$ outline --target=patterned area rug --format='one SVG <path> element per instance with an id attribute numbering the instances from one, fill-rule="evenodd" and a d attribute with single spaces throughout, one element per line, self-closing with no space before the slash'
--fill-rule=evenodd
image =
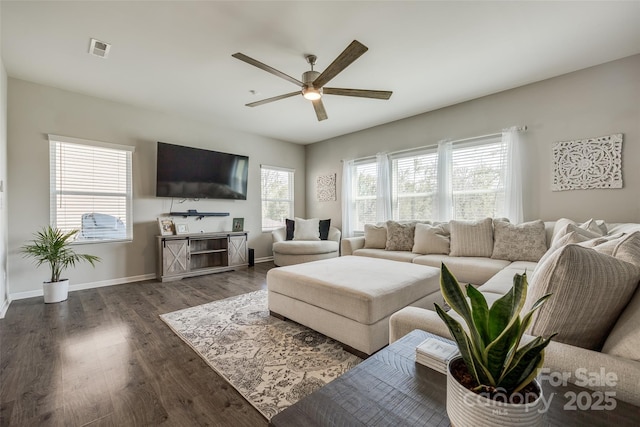
<path id="1" fill-rule="evenodd" d="M 338 342 L 292 321 L 283 321 L 269 315 L 266 290 L 262 290 L 162 315 L 161 319 L 181 338 L 197 352 L 214 370 L 222 376 L 268 419 L 360 363 L 361 359 L 343 350 Z"/>

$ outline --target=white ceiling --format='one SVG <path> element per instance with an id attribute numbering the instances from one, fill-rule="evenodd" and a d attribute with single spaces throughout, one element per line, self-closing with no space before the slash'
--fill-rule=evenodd
<path id="1" fill-rule="evenodd" d="M 158 110 L 287 141 L 306 144 L 349 133 L 620 58 L 640 53 L 640 1 L 573 2 L 461 2 L 337 1 L 329 2 L 115 1 L 101 2 L 87 1 L 1 2 L 2 57 L 9 76 L 120 102 Z M 294 84 L 231 57 L 234 52 L 244 53 L 298 79 L 309 69 L 303 54 L 317 54 L 316 70 L 321 71 L 355 38 L 370 50 L 330 82 L 329 86 L 394 91 L 389 101 L 326 95 L 323 99 L 329 119 L 318 123 L 311 103 L 298 96 L 253 108 L 243 106 L 247 103 L 294 91 Z M 91 37 L 113 44 L 107 60 L 87 54 Z"/>

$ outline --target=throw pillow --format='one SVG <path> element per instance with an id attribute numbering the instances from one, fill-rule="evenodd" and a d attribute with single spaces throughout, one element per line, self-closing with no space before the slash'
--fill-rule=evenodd
<path id="1" fill-rule="evenodd" d="M 543 220 L 538 220 L 515 225 L 505 221 L 497 220 L 493 220 L 494 232 L 494 246 L 491 258 L 513 261 L 521 260 L 526 261 L 538 262 L 547 250 L 546 241 L 545 226 Z"/>
<path id="2" fill-rule="evenodd" d="M 612 254 L 615 257 L 640 267 L 640 231 L 637 231 L 624 236 L 619 239 L 617 244 L 614 248 Z"/>
<path id="3" fill-rule="evenodd" d="M 450 256 L 491 257 L 493 250 L 493 227 L 491 218 L 484 218 L 486 219 L 475 221 L 465 221 L 451 220 L 449 224 L 451 239 Z"/>
<path id="4" fill-rule="evenodd" d="M 319 234 L 320 240 L 328 240 L 328 236 L 330 227 L 331 219 L 328 219 L 324 220 L 319 220 Z"/>
<path id="5" fill-rule="evenodd" d="M 569 233 L 575 231 L 589 238 L 593 238 L 605 235 L 607 232 L 606 226 L 603 221 L 596 221 L 591 219 L 581 224 L 579 224 L 572 220 L 565 218 L 561 218 L 555 224 L 552 237 L 552 241 L 550 246 L 554 244 L 556 240 Z"/>
<path id="6" fill-rule="evenodd" d="M 543 307 L 534 313 L 527 332 L 532 335 L 547 336 L 558 331 L 554 340 L 568 344 L 599 351 L 620 314 L 629 301 L 637 286 L 640 279 L 640 268 L 630 263 L 575 244 L 569 244 L 557 250 L 544 262 L 533 276 L 524 307 L 525 313 L 541 297 L 548 293 L 552 294 Z"/>
<path id="7" fill-rule="evenodd" d="M 393 221 L 386 221 L 387 237 L 385 248 L 388 251 L 411 251 L 414 244 L 415 223 L 400 223 Z"/>
<path id="8" fill-rule="evenodd" d="M 385 226 L 381 225 L 365 224 L 364 229 L 364 233 L 365 239 L 364 248 L 379 249 L 385 249 L 386 245 L 387 237 L 387 230 Z"/>
<path id="9" fill-rule="evenodd" d="M 441 224 L 437 225 L 431 225 L 417 222 L 414 235 L 414 243 L 412 251 L 413 253 L 426 254 L 449 254 L 450 248 L 450 235 L 448 230 L 445 225 Z"/>
<path id="10" fill-rule="evenodd" d="M 294 234 L 295 225 L 295 221 L 290 219 L 286 219 L 285 221 L 286 225 L 286 240 L 293 240 Z"/>
<path id="11" fill-rule="evenodd" d="M 320 240 L 319 233 L 319 219 L 316 218 L 312 219 L 307 219 L 295 218 L 295 225 L 293 241 L 297 241 L 304 240 L 316 241 Z"/>

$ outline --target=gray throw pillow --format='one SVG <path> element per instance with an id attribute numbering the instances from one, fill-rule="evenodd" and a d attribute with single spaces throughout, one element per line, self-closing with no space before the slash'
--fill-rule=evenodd
<path id="1" fill-rule="evenodd" d="M 409 223 L 400 223 L 393 221 L 386 221 L 387 235 L 385 250 L 390 251 L 412 251 L 414 243 L 415 222 Z"/>
<path id="2" fill-rule="evenodd" d="M 531 323 L 527 331 L 531 335 L 547 336 L 553 333 L 559 333 L 553 340 L 584 348 L 599 351 L 616 321 L 634 293 L 640 279 L 640 268 L 630 263 L 576 244 L 569 244 L 558 249 L 539 266 L 531 280 L 523 312 L 527 312 L 539 298 L 548 293 L 552 294 L 543 307 L 533 314 Z"/>
<path id="3" fill-rule="evenodd" d="M 494 244 L 491 258 L 513 261 L 527 261 L 538 262 L 547 250 L 546 241 L 545 226 L 542 220 L 531 221 L 515 225 L 505 221 L 499 220 L 493 220 L 494 232 Z"/>
<path id="4" fill-rule="evenodd" d="M 432 225 L 421 223 L 417 223 L 415 228 L 413 253 L 426 254 L 449 254 L 450 248 L 450 234 L 445 224 Z"/>

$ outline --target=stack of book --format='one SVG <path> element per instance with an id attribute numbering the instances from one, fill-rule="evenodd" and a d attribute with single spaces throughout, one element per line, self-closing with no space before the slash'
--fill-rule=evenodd
<path id="1" fill-rule="evenodd" d="M 442 373 L 445 374 L 449 360 L 458 355 L 459 353 L 457 346 L 454 344 L 442 341 L 435 338 L 428 338 L 416 347 L 416 362 Z"/>

